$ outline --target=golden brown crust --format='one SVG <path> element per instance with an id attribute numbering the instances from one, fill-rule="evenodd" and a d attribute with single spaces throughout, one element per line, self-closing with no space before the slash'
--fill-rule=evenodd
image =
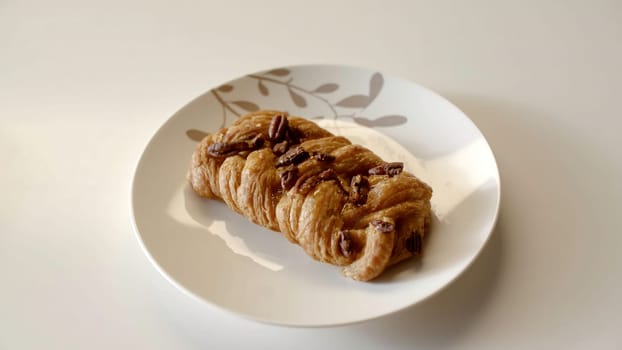
<path id="1" fill-rule="evenodd" d="M 290 116 L 278 111 L 259 111 L 240 117 L 232 125 L 206 137 L 199 143 L 193 155 L 188 180 L 194 191 L 204 197 L 223 200 L 228 206 L 257 224 L 282 233 L 288 240 L 299 245 L 314 259 L 343 267 L 343 274 L 353 279 L 366 281 L 376 277 L 389 266 L 421 253 L 421 239 L 426 233 L 430 217 L 431 188 L 411 174 L 402 171 L 399 164 L 385 162 L 369 150 L 359 145 L 352 145 L 346 138 L 335 136 L 306 119 Z"/>

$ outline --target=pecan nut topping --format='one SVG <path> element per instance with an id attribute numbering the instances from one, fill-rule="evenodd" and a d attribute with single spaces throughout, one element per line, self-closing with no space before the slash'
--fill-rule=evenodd
<path id="1" fill-rule="evenodd" d="M 354 176 L 351 181 L 350 188 L 349 197 L 349 201 L 357 205 L 360 205 L 365 203 L 367 199 L 367 195 L 369 191 L 369 183 L 367 177 L 359 174 Z"/>
<path id="2" fill-rule="evenodd" d="M 403 171 L 403 162 L 393 162 L 391 163 L 386 163 L 372 168 L 368 170 L 368 175 L 389 175 L 390 177 L 395 176 L 399 174 Z"/>
<path id="3" fill-rule="evenodd" d="M 393 224 L 382 220 L 377 219 L 373 219 L 370 223 L 375 227 L 375 229 L 383 233 L 388 233 L 394 231 L 394 227 L 395 228 Z"/>
<path id="4" fill-rule="evenodd" d="M 297 147 L 290 148 L 286 153 L 282 155 L 278 158 L 276 166 L 278 167 L 293 164 L 298 164 L 304 161 L 309 158 L 309 153 L 300 146 L 295 146 Z"/>
<path id="5" fill-rule="evenodd" d="M 339 247 L 341 251 L 342 254 L 347 258 L 353 255 L 353 246 L 351 237 L 347 230 L 342 230 L 338 232 L 339 242 Z"/>
<path id="6" fill-rule="evenodd" d="M 264 143 L 263 135 L 257 134 L 249 140 L 238 141 L 232 142 L 220 142 L 214 143 L 208 146 L 207 150 L 209 155 L 216 158 L 223 158 L 231 156 L 244 151 L 248 151 L 255 150 L 262 147 Z"/>
<path id="7" fill-rule="evenodd" d="M 298 170 L 296 166 L 292 165 L 289 165 L 280 176 L 281 180 L 281 185 L 284 190 L 287 191 L 292 188 L 295 184 L 298 178 Z"/>
<path id="8" fill-rule="evenodd" d="M 277 155 L 279 155 L 279 156 L 287 152 L 288 148 L 289 148 L 289 144 L 287 140 L 285 140 L 276 144 L 272 147 L 272 151 Z"/>
<path id="9" fill-rule="evenodd" d="M 406 248 L 410 253 L 415 254 L 420 254 L 422 250 L 422 240 L 421 235 L 417 232 L 415 232 L 412 236 L 406 239 L 405 244 Z"/>
<path id="10" fill-rule="evenodd" d="M 336 175 L 333 169 L 328 169 L 324 170 L 319 173 L 312 174 L 308 174 L 302 177 L 297 181 L 296 186 L 298 186 L 298 190 L 302 193 L 306 193 L 315 187 L 320 183 L 324 181 L 332 180 L 337 179 Z"/>
<path id="11" fill-rule="evenodd" d="M 335 157 L 327 153 L 316 152 L 312 154 L 312 158 L 322 162 L 330 162 L 336 159 L 335 158 Z"/>
<path id="12" fill-rule="evenodd" d="M 300 144 L 305 136 L 302 131 L 298 129 L 293 127 L 289 127 L 286 137 L 289 142 L 293 145 Z"/>
<path id="13" fill-rule="evenodd" d="M 279 142 L 284 140 L 289 130 L 289 125 L 286 112 L 283 114 L 279 114 L 273 117 L 269 126 L 268 133 L 269 140 L 275 142 Z"/>

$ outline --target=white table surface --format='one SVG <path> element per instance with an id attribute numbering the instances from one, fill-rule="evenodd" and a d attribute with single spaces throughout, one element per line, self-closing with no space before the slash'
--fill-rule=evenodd
<path id="1" fill-rule="evenodd" d="M 362 349 L 426 349 L 575 348 L 622 349 L 622 112 L 622 3 L 618 1 L 428 1 L 254 1 L 0 1 L 0 349 L 205 349 L 209 348 L 310 349 L 333 348 Z M 293 329 L 261 324 L 242 319 L 188 297 L 162 278 L 140 249 L 130 219 L 129 190 L 135 164 L 154 131 L 181 106 L 213 86 L 240 75 L 262 69 L 300 63 L 339 63 L 369 67 L 409 78 L 446 96 L 470 116 L 488 139 L 496 155 L 502 181 L 502 203 L 498 225 L 479 259 L 456 281 L 429 300 L 397 314 L 361 324 L 325 329 Z"/>

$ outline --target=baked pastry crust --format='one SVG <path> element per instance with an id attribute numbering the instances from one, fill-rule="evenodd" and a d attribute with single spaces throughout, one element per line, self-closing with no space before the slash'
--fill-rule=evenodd
<path id="1" fill-rule="evenodd" d="M 229 207 L 259 225 L 281 233 L 291 242 L 300 245 L 308 255 L 317 260 L 342 267 L 343 275 L 357 280 L 366 281 L 375 278 L 389 266 L 422 253 L 422 238 L 427 234 L 430 220 L 430 200 L 433 189 L 410 173 L 402 171 L 402 163 L 387 163 L 365 147 L 352 144 L 346 138 L 334 135 L 308 120 L 278 111 L 264 110 L 242 116 L 231 125 L 205 137 L 196 147 L 188 174 L 189 185 L 200 196 L 224 201 Z"/>

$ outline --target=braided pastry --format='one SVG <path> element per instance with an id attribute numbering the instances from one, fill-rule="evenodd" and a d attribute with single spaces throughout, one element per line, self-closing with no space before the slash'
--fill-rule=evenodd
<path id="1" fill-rule="evenodd" d="M 199 143 L 193 155 L 188 180 L 194 191 L 203 197 L 223 200 L 229 207 L 259 225 L 281 233 L 290 241 L 299 245 L 314 259 L 343 267 L 343 275 L 358 280 L 365 281 L 375 278 L 387 267 L 410 257 L 421 254 L 423 237 L 426 233 L 430 219 L 431 188 L 411 174 L 403 171 L 403 163 L 387 163 L 366 148 L 352 144 L 344 137 L 335 136 L 308 120 L 281 112 L 265 110 L 242 116 L 229 127 L 207 136 Z"/>

